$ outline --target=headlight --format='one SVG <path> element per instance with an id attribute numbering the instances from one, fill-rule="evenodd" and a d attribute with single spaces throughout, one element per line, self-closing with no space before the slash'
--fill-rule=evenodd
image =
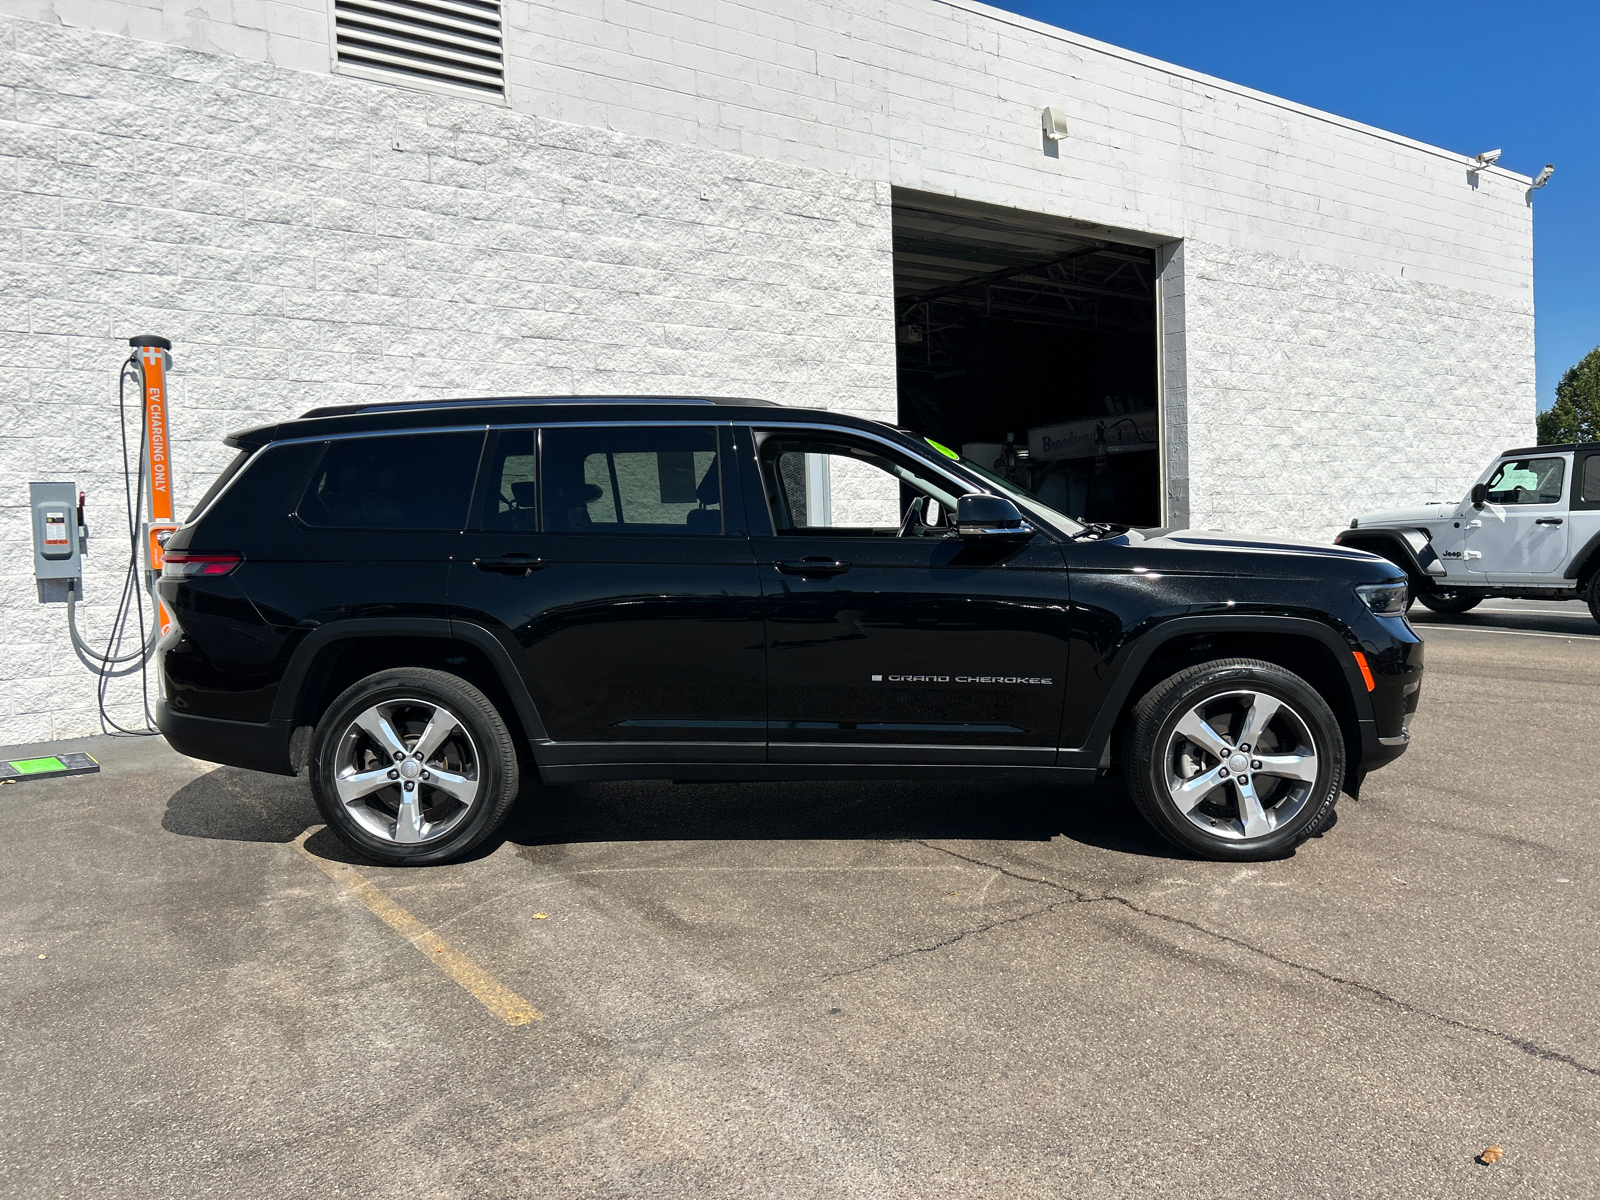
<path id="1" fill-rule="evenodd" d="M 1371 584 L 1358 586 L 1354 589 L 1372 612 L 1382 615 L 1402 615 L 1406 610 L 1408 583 L 1396 583 Z"/>

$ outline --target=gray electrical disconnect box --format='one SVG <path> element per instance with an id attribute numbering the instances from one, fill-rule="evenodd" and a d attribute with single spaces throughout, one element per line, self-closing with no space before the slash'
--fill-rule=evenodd
<path id="1" fill-rule="evenodd" d="M 78 489 L 75 483 L 52 483 L 32 482 L 30 491 L 35 569 L 39 598 L 43 603 L 63 603 L 67 601 L 69 585 L 82 579 L 82 551 L 78 512 Z M 82 599 L 81 582 L 76 590 L 77 599 Z"/>

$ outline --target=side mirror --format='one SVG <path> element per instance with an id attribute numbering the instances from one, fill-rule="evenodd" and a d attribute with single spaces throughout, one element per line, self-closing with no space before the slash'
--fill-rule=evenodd
<path id="1" fill-rule="evenodd" d="M 959 536 L 965 539 L 996 541 L 1028 541 L 1036 531 L 1012 501 L 1006 498 L 978 493 L 959 496 L 956 513 L 956 523 Z"/>
<path id="2" fill-rule="evenodd" d="M 1471 492 L 1471 503 L 1476 508 L 1481 509 L 1486 502 L 1488 491 L 1486 484 L 1480 483 L 1473 486 Z"/>

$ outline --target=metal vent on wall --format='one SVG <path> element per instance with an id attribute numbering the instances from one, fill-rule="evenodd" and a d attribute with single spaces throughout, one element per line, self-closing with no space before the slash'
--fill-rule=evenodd
<path id="1" fill-rule="evenodd" d="M 334 0 L 337 58 L 339 65 L 410 81 L 451 85 L 497 96 L 504 96 L 502 17 L 500 0 Z"/>

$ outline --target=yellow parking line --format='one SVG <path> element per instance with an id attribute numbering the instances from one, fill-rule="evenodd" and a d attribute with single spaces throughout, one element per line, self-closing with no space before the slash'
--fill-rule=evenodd
<path id="1" fill-rule="evenodd" d="M 302 854 L 335 881 L 344 892 L 360 903 L 424 954 L 432 963 L 473 996 L 498 1018 L 509 1026 L 520 1026 L 544 1019 L 544 1015 L 525 1000 L 498 982 L 465 954 L 428 928 L 349 865 L 324 859 L 306 850 L 304 843 L 309 831 L 294 842 Z"/>

